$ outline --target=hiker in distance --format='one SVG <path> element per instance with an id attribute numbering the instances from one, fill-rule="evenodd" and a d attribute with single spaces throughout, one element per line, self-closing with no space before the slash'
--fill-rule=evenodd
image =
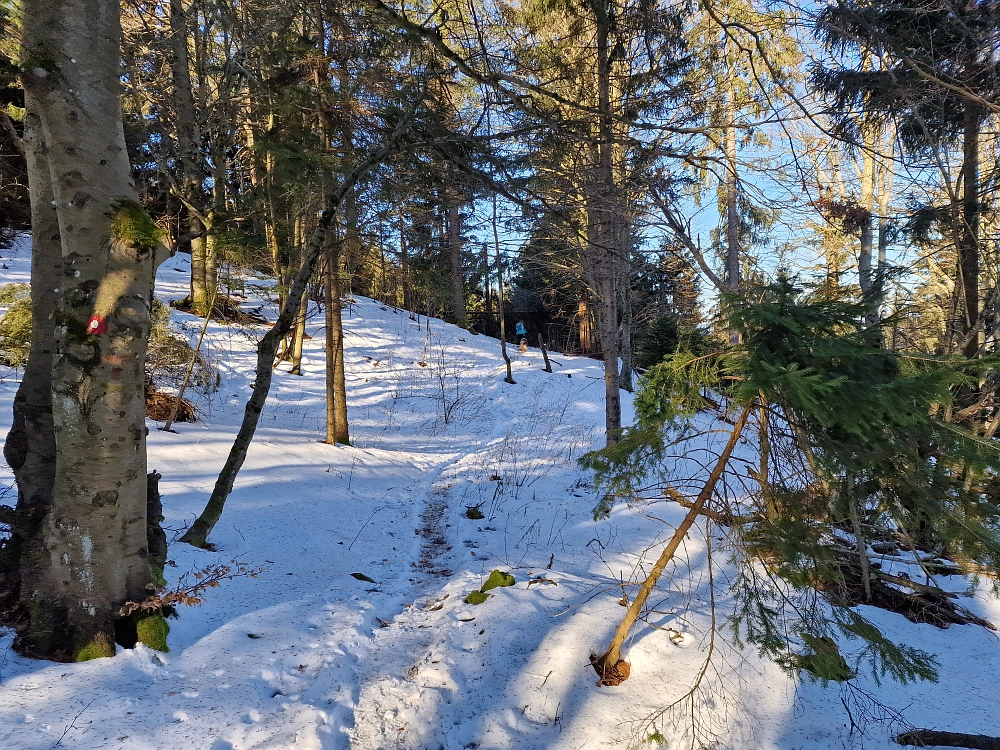
<path id="1" fill-rule="evenodd" d="M 521 352 L 525 353 L 528 347 L 527 342 L 527 333 L 526 326 L 523 320 L 519 320 L 516 325 L 515 332 L 519 340 L 519 347 Z"/>

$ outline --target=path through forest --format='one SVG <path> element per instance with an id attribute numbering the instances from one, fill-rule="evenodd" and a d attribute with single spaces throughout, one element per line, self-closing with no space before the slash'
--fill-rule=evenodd
<path id="1" fill-rule="evenodd" d="M 184 574 L 236 560 L 263 569 L 259 577 L 229 580 L 171 623 L 169 654 L 142 648 L 85 664 L 51 664 L 20 659 L 9 650 L 11 635 L 0 635 L 0 747 L 26 750 L 120 748 L 435 750 L 514 748 L 525 750 L 627 747 L 651 736 L 648 718 L 687 690 L 707 655 L 711 622 L 702 531 L 689 537 L 676 582 L 663 582 L 646 620 L 627 645 L 633 678 L 617 688 L 598 688 L 587 658 L 606 644 L 621 614 L 621 584 L 637 578 L 684 512 L 672 504 L 619 505 L 607 520 L 593 520 L 596 493 L 575 459 L 598 443 L 603 417 L 600 363 L 556 353 L 555 373 L 543 373 L 540 352 L 514 353 L 514 385 L 505 384 L 496 341 L 433 320 L 427 367 L 420 367 L 426 331 L 404 312 L 360 298 L 344 309 L 349 403 L 353 446 L 323 445 L 323 321 L 314 308 L 301 378 L 279 371 L 255 441 L 213 538 L 216 552 L 172 544 L 168 572 L 172 585 Z M 807 750 L 847 747 L 856 741 L 835 689 L 791 682 L 779 669 L 735 648 L 718 645 L 711 691 L 699 695 L 724 748 Z M 166 434 L 150 423 L 150 467 L 160 471 L 168 534 L 176 535 L 199 513 L 232 442 L 253 373 L 255 343 L 262 330 L 210 324 L 208 338 L 222 377 L 217 392 L 195 396 L 203 419 Z M 881 611 L 865 612 L 897 640 L 935 652 L 941 660 L 941 683 L 901 687 L 860 682 L 891 706 L 919 706 L 922 725 L 990 733 L 992 684 L 1000 670 L 995 638 L 982 629 L 922 627 Z M 185 293 L 188 259 L 179 255 L 161 269 L 158 294 L 169 300 Z M 512 574 L 516 582 L 475 607 L 462 602 L 496 568 Z M 28 255 L 23 247 L 4 256 L 6 280 L 26 279 Z M 8 421 L 18 373 L 0 380 L 0 419 Z M 175 311 L 173 325 L 193 339 L 202 321 Z M 1000 622 L 997 600 L 968 600 L 980 615 Z M 247 308 L 266 307 L 264 281 L 248 289 Z M 889 750 L 891 742 L 875 728 L 865 748 Z M 680 737 L 684 726 L 661 721 L 655 728 L 667 737 Z M 476 507 L 484 518 L 467 518 L 467 507 Z"/>

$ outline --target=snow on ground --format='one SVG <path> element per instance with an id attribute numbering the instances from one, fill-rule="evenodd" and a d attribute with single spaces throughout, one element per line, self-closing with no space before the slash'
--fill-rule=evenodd
<path id="1" fill-rule="evenodd" d="M 601 442 L 603 381 L 598 361 L 554 353 L 554 373 L 542 373 L 540 352 L 512 350 L 515 385 L 505 384 L 497 342 L 432 319 L 430 335 L 404 312 L 360 298 L 344 310 L 351 447 L 324 445 L 322 315 L 311 319 L 302 377 L 278 373 L 255 440 L 213 538 L 217 552 L 171 545 L 169 576 L 235 560 L 264 569 L 259 577 L 230 580 L 171 622 L 169 654 L 141 648 L 85 664 L 53 664 L 22 659 L 10 651 L 11 635 L 0 635 L 0 748 L 131 748 L 431 750 L 629 747 L 651 735 L 646 719 L 685 693 L 700 671 L 710 643 L 704 536 L 692 534 L 674 584 L 663 584 L 649 617 L 627 643 L 633 676 L 617 688 L 598 688 L 587 656 L 605 648 L 622 614 L 620 583 L 636 580 L 684 513 L 670 503 L 616 508 L 608 520 L 592 520 L 597 497 L 574 459 Z M 720 738 L 716 747 L 797 750 L 861 746 L 836 689 L 795 682 L 750 654 L 719 644 L 696 707 Z M 168 534 L 181 531 L 200 512 L 232 443 L 252 378 L 255 342 L 263 330 L 211 324 L 208 339 L 223 374 L 218 392 L 196 400 L 204 418 L 168 434 L 149 423 L 149 467 L 159 470 Z M 941 630 L 867 607 L 865 613 L 897 640 L 934 652 L 941 661 L 941 683 L 906 686 L 860 684 L 920 726 L 997 734 L 994 700 L 1000 657 L 996 636 L 974 625 Z M 164 300 L 186 293 L 188 257 L 178 255 L 161 269 L 156 293 Z M 496 568 L 513 573 L 516 585 L 495 590 L 482 606 L 461 601 Z M 4 250 L 2 281 L 27 279 L 27 248 Z M 0 418 L 5 433 L 19 373 L 10 372 L 0 382 Z M 1000 622 L 997 601 L 968 599 L 968 606 Z M 895 748 L 885 733 L 872 726 L 865 748 Z M 174 323 L 195 339 L 201 321 L 175 312 Z M 663 747 L 675 747 L 681 729 L 662 723 Z M 480 521 L 464 517 L 469 505 L 484 513 Z"/>

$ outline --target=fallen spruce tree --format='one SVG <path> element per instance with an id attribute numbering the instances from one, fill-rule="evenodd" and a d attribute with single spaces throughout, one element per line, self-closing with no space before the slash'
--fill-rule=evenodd
<path id="1" fill-rule="evenodd" d="M 676 551 L 698 520 L 726 526 L 726 544 L 736 568 L 729 585 L 734 606 L 727 619 L 739 643 L 750 644 L 788 670 L 827 683 L 846 683 L 867 667 L 877 682 L 887 677 L 900 682 L 937 679 L 936 660 L 926 651 L 892 642 L 855 607 L 859 604 L 877 606 L 944 629 L 954 623 L 994 627 L 958 603 L 958 596 L 937 583 L 943 575 L 997 575 L 1000 561 L 1000 509 L 993 499 L 1000 468 L 1000 450 L 976 428 L 948 421 L 957 399 L 981 398 L 998 363 L 893 351 L 882 345 L 885 321 L 866 326 L 871 302 L 832 298 L 822 291 L 808 294 L 785 279 L 727 302 L 721 330 L 739 331 L 740 343 L 697 355 L 682 349 L 645 373 L 635 401 L 637 420 L 616 445 L 583 457 L 605 494 L 597 514 L 608 513 L 615 502 L 661 497 L 689 508 L 687 514 L 636 593 L 607 651 L 591 657 L 601 685 L 617 685 L 632 673 L 621 652 L 626 638 L 647 610 L 647 600 L 662 575 L 673 576 Z M 900 734 L 899 741 L 921 742 L 929 729 Z"/>

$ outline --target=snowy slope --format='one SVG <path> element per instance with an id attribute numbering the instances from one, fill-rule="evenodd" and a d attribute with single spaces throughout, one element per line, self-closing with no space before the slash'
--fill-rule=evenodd
<path id="1" fill-rule="evenodd" d="M 651 735 L 648 719 L 683 694 L 696 679 L 707 653 L 710 618 L 703 532 L 690 536 L 675 584 L 664 583 L 648 621 L 635 630 L 627 652 L 633 677 L 617 688 L 598 688 L 587 656 L 604 648 L 623 613 L 620 583 L 636 580 L 683 514 L 674 504 L 618 507 L 606 522 L 590 517 L 597 498 L 575 458 L 600 443 L 603 385 L 599 362 L 553 353 L 555 373 L 542 373 L 540 352 L 512 352 L 516 385 L 505 384 L 497 342 L 434 320 L 424 368 L 425 330 L 404 313 L 361 298 L 344 311 L 352 448 L 319 444 L 324 428 L 322 315 L 312 318 L 302 377 L 278 373 L 253 446 L 213 538 L 217 552 L 171 545 L 169 576 L 233 560 L 264 568 L 260 577 L 230 580 L 171 622 L 170 653 L 123 649 L 115 659 L 70 665 L 22 660 L 9 650 L 11 636 L 0 636 L 0 748 L 305 748 L 407 749 L 628 747 Z M 847 748 L 858 741 L 836 688 L 794 683 L 773 666 L 718 641 L 697 707 L 722 748 Z M 234 437 L 252 376 L 255 342 L 263 330 L 211 324 L 208 339 L 223 371 L 220 390 L 197 401 L 204 419 L 166 434 L 150 422 L 149 467 L 160 471 L 168 536 L 183 529 L 201 510 Z M 941 658 L 941 683 L 902 687 L 861 684 L 920 726 L 996 734 L 993 688 L 1000 670 L 997 637 L 971 626 L 942 631 L 878 611 L 865 611 L 894 638 L 933 652 Z M 187 257 L 178 255 L 161 269 L 156 293 L 165 300 L 185 295 Z M 512 573 L 518 582 L 475 607 L 461 602 L 495 567 Z M 26 278 L 28 253 L 23 245 L 4 254 L 3 281 Z M 18 373 L 8 373 L 0 384 L 0 420 L 6 432 Z M 996 600 L 965 601 L 984 616 L 1000 622 Z M 201 321 L 175 312 L 175 323 L 195 338 Z M 895 747 L 874 726 L 865 748 Z M 681 737 L 683 727 L 657 725 L 667 740 Z M 486 518 L 466 519 L 467 506 L 477 506 Z M 354 579 L 361 572 L 377 583 Z"/>

